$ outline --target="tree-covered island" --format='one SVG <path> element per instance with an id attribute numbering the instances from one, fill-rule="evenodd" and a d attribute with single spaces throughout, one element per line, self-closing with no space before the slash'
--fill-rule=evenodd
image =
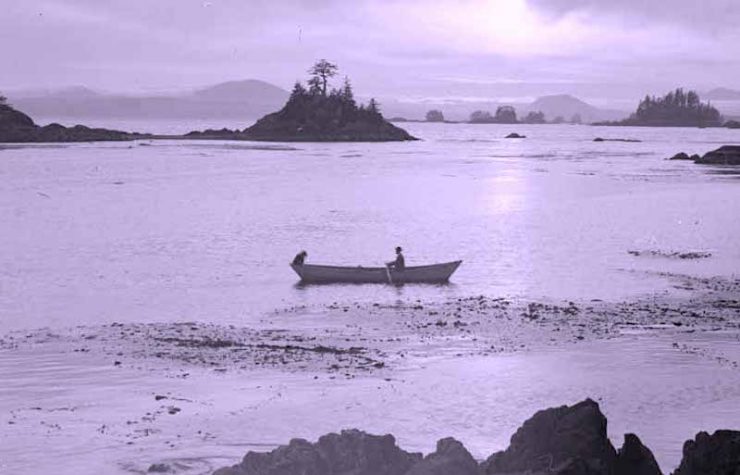
<path id="1" fill-rule="evenodd" d="M 311 75 L 306 87 L 299 80 L 295 85 L 287 102 L 281 110 L 264 116 L 253 125 L 242 131 L 219 131 L 191 132 L 187 138 L 227 138 L 245 140 L 272 141 L 303 141 L 307 142 L 344 141 L 372 142 L 417 140 L 404 130 L 385 120 L 375 99 L 371 99 L 367 105 L 357 104 L 350 81 L 346 77 L 341 88 L 331 88 L 329 80 L 337 75 L 338 67 L 323 58 L 308 71 Z"/>
<path id="2" fill-rule="evenodd" d="M 635 112 L 628 118 L 620 121 L 599 123 L 594 125 L 629 126 L 670 127 L 717 127 L 722 125 L 722 118 L 718 110 L 709 103 L 703 103 L 695 91 L 686 92 L 679 88 L 661 97 L 647 96 L 640 102 Z"/>

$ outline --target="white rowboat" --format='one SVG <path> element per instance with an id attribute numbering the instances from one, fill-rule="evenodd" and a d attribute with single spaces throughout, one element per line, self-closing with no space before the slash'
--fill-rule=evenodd
<path id="1" fill-rule="evenodd" d="M 297 265 L 291 264 L 291 268 L 295 271 L 304 283 L 389 283 L 393 284 L 414 283 L 443 283 L 448 281 L 450 277 L 463 261 L 452 262 L 421 266 L 406 267 L 402 272 L 392 268 L 382 267 L 365 267 L 359 266 L 355 267 L 341 266 L 315 265 L 311 264 Z"/>

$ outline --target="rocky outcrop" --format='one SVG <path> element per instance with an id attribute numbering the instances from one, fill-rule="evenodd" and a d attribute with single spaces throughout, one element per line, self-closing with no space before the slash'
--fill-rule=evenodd
<path id="1" fill-rule="evenodd" d="M 492 454 L 484 464 L 485 473 L 489 475 L 499 474 L 532 473 L 566 473 L 611 474 L 610 468 L 615 465 L 617 454 L 607 437 L 607 420 L 600 410 L 598 404 L 590 398 L 573 406 L 565 406 L 540 411 L 524 423 L 511 438 L 510 446 L 504 451 Z"/>
<path id="2" fill-rule="evenodd" d="M 595 401 L 587 399 L 572 406 L 563 406 L 539 411 L 517 430 L 506 450 L 495 453 L 480 465 L 458 440 L 448 438 L 438 441 L 436 451 L 422 458 L 421 454 L 406 452 L 399 448 L 392 435 L 378 436 L 355 430 L 322 436 L 315 444 L 299 438 L 268 453 L 248 452 L 240 464 L 217 470 L 213 475 L 661 475 L 661 471 L 651 451 L 633 434 L 626 434 L 621 448 L 616 451 L 607 437 L 607 420 Z M 740 475 L 740 431 L 720 430 L 711 435 L 702 432 L 684 445 L 682 463 L 672 475 Z"/>
<path id="3" fill-rule="evenodd" d="M 242 132 L 242 139 L 261 141 L 320 142 L 373 142 L 417 140 L 402 129 L 385 120 L 379 113 L 374 114 L 367 112 L 356 117 L 345 121 L 331 113 L 327 114 L 322 112 L 323 108 L 319 108 L 315 111 L 309 111 L 305 114 L 293 114 L 285 109 L 279 112 L 267 115 Z"/>
<path id="4" fill-rule="evenodd" d="M 720 430 L 711 435 L 705 432 L 698 433 L 694 440 L 690 440 L 685 443 L 683 449 L 683 456 L 680 466 L 672 475 L 740 475 L 740 431 Z"/>
<path id="5" fill-rule="evenodd" d="M 642 141 L 637 139 L 619 138 L 607 138 L 597 137 L 593 139 L 593 142 L 617 142 L 638 143 Z"/>
<path id="6" fill-rule="evenodd" d="M 394 437 L 390 435 L 377 436 L 356 430 L 347 430 L 337 434 L 330 434 L 323 436 L 314 445 L 302 439 L 294 439 L 286 446 L 282 446 L 268 453 L 248 452 L 239 465 L 217 470 L 213 475 L 405 475 L 411 467 L 422 460 L 421 454 L 409 453 L 402 450 L 396 445 Z"/>
<path id="7" fill-rule="evenodd" d="M 690 156 L 684 152 L 680 152 L 669 158 L 669 160 L 688 160 L 695 161 L 700 158 L 700 156 L 695 154 Z"/>
<path id="8" fill-rule="evenodd" d="M 482 475 L 482 471 L 477 462 L 462 444 L 458 441 L 452 438 L 445 438 L 437 442 L 436 451 L 428 455 L 420 462 L 414 465 L 405 475 Z"/>
<path id="9" fill-rule="evenodd" d="M 625 434 L 623 446 L 618 450 L 615 464 L 614 475 L 661 475 L 661 471 L 651 451 L 645 446 L 635 434 Z"/>
<path id="10" fill-rule="evenodd" d="M 526 138 L 526 136 L 522 135 L 519 134 L 514 132 L 507 135 L 505 138 L 509 139 L 516 138 Z"/>
<path id="11" fill-rule="evenodd" d="M 149 136 L 99 128 L 91 128 L 80 125 L 72 127 L 65 127 L 56 123 L 41 127 L 36 124 L 30 117 L 6 104 L 0 104 L 0 143 L 57 142 L 81 142 L 104 141 L 123 141 L 149 137 Z"/>
<path id="12" fill-rule="evenodd" d="M 716 150 L 708 152 L 703 156 L 694 161 L 695 163 L 702 164 L 731 165 L 740 165 L 740 146 L 736 145 L 725 145 Z"/>

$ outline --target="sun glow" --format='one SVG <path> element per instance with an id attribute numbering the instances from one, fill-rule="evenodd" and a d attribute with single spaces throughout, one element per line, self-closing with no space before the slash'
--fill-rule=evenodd
<path id="1" fill-rule="evenodd" d="M 473 51 L 517 55 L 549 53 L 558 53 L 564 42 L 577 43 L 594 33 L 592 29 L 576 15 L 565 16 L 555 20 L 545 19 L 529 6 L 526 0 L 464 0 L 460 1 L 445 0 L 432 3 L 413 2 L 396 4 L 394 17 L 388 23 L 388 11 L 382 12 L 387 26 L 391 25 L 395 33 L 420 43 L 435 42 L 445 48 L 465 52 Z"/>

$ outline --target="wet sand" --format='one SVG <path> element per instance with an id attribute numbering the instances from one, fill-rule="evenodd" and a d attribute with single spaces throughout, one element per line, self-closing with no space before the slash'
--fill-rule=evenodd
<path id="1" fill-rule="evenodd" d="M 480 459 L 505 446 L 516 428 L 536 410 L 591 397 L 599 401 L 610 421 L 609 436 L 618 444 L 624 431 L 636 432 L 654 452 L 665 473 L 679 462 L 682 443 L 699 431 L 740 426 L 740 279 L 697 279 L 678 275 L 668 276 L 687 296 L 655 295 L 623 302 L 533 302 L 480 296 L 443 302 L 400 302 L 396 305 L 346 303 L 275 310 L 250 327 L 197 323 L 115 324 L 17 331 L 0 338 L 0 412 L 6 416 L 0 421 L 1 469 L 10 473 L 144 473 L 153 463 L 167 463 L 178 473 L 205 473 L 237 462 L 247 449 L 267 449 L 298 436 L 312 439 L 324 433 L 354 426 L 375 433 L 393 433 L 405 449 L 429 452 L 439 437 L 456 436 Z"/>

